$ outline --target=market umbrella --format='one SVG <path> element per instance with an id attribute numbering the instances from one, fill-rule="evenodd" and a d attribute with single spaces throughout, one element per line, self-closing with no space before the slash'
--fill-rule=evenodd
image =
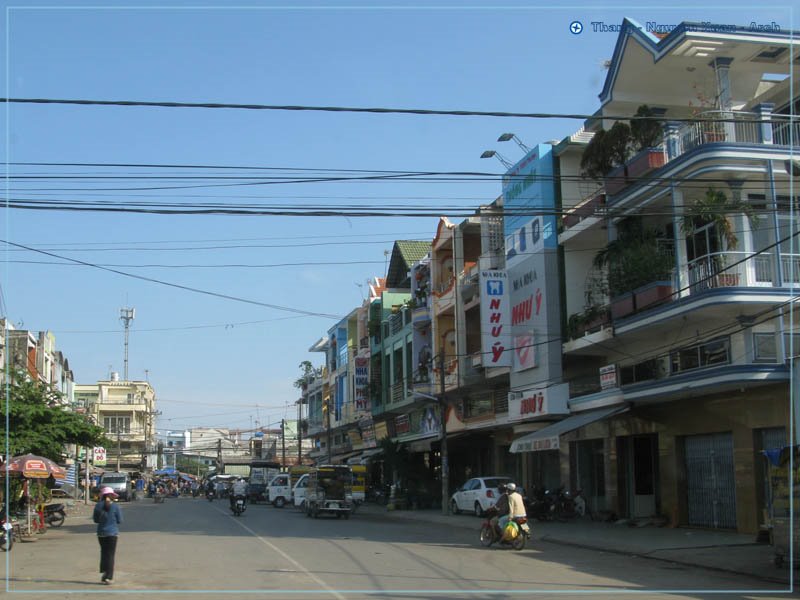
<path id="1" fill-rule="evenodd" d="M 46 458 L 31 454 L 27 454 L 11 458 L 7 463 L 0 465 L 0 474 L 6 473 L 15 474 L 19 474 L 28 479 L 46 479 L 52 475 L 56 479 L 66 479 L 66 471 L 51 460 Z"/>

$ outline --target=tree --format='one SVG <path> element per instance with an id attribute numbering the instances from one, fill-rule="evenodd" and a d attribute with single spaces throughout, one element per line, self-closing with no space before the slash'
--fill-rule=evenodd
<path id="1" fill-rule="evenodd" d="M 9 418 L 9 431 L 5 432 L 5 419 L 0 424 L 0 435 L 8 435 L 9 451 L 12 456 L 29 453 L 45 457 L 55 461 L 62 461 L 65 444 L 76 444 L 80 446 L 90 446 L 107 445 L 111 443 L 105 436 L 102 428 L 89 422 L 86 416 L 65 410 L 58 402 L 62 395 L 41 382 L 30 380 L 22 370 L 10 372 L 10 381 L 7 394 L 3 394 L 0 400 L 0 411 Z"/>
<path id="2" fill-rule="evenodd" d="M 298 366 L 302 371 L 303 373 L 302 377 L 298 378 L 292 385 L 297 388 L 301 388 L 307 385 L 309 378 L 314 374 L 314 370 L 313 366 L 311 362 L 307 360 L 301 362 Z"/>

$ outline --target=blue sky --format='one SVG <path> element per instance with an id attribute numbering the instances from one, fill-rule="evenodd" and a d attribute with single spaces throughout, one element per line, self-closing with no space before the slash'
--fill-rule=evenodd
<path id="1" fill-rule="evenodd" d="M 142 1 L 133 10 L 120 3 L 81 2 L 83 9 L 49 1 L 50 8 L 7 7 L 0 15 L 7 53 L 3 76 L 8 97 L 347 106 L 593 114 L 617 35 L 592 31 L 591 21 L 618 24 L 625 17 L 668 24 L 688 20 L 740 24 L 777 22 L 783 29 L 794 28 L 788 2 L 765 8 L 729 2 L 663 9 L 651 3 L 615 4 L 616 8 L 557 8 L 529 2 L 492 7 L 478 3 L 438 4 L 436 8 L 384 3 L 319 3 L 287 8 L 264 2 L 236 9 L 173 2 L 170 9 Z M 85 266 L 24 263 L 55 260 L 37 253 L 4 249 L 1 285 L 8 318 L 29 330 L 52 330 L 79 383 L 90 383 L 123 369 L 123 336 L 118 309 L 130 305 L 138 311 L 131 330 L 129 378 L 150 378 L 159 398 L 160 430 L 199 425 L 248 427 L 294 417 L 300 361 L 322 362 L 306 350 L 335 323 L 331 318 L 298 315 L 145 282 Z M 495 148 L 515 162 L 522 153 L 513 143 L 497 144 L 498 134 L 512 131 L 529 145 L 562 138 L 580 128 L 579 120 L 334 113 L 13 104 L 3 115 L 8 125 L 2 159 L 11 163 L 33 162 L 251 166 L 279 168 L 503 172 L 500 162 L 478 159 L 483 150 Z M 365 280 L 385 272 L 384 253 L 395 239 L 431 239 L 437 218 L 381 218 L 149 215 L 5 209 L 5 240 L 171 283 L 316 313 L 344 315 L 361 303 Z M 448 210 L 492 201 L 500 192 L 500 181 L 311 183 L 161 190 L 120 189 L 185 185 L 174 180 L 74 179 L 75 175 L 176 175 L 178 169 L 8 166 L 11 175 L 70 175 L 73 179 L 15 179 L 8 184 L 9 198 L 80 200 L 354 204 L 371 206 L 416 204 Z M 309 263 L 282 267 L 188 267 L 184 265 L 270 264 Z M 585 25 L 583 34 L 572 35 L 568 25 L 578 19 Z M 229 174 L 204 168 L 184 175 Z"/>

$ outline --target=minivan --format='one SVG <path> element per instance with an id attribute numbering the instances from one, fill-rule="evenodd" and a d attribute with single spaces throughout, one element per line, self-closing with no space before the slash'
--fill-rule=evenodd
<path id="1" fill-rule="evenodd" d="M 130 501 L 133 495 L 133 485 L 128 473 L 120 472 L 106 472 L 101 476 L 99 488 L 109 487 L 119 496 L 121 500 Z"/>

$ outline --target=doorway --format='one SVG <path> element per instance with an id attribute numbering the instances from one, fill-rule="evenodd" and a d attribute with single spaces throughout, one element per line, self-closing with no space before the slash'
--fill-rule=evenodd
<path id="1" fill-rule="evenodd" d="M 657 434 L 647 434 L 645 435 L 625 436 L 617 438 L 618 474 L 620 513 L 629 518 L 648 517 L 657 514 L 660 507 L 660 500 L 658 496 L 658 441 Z"/>

